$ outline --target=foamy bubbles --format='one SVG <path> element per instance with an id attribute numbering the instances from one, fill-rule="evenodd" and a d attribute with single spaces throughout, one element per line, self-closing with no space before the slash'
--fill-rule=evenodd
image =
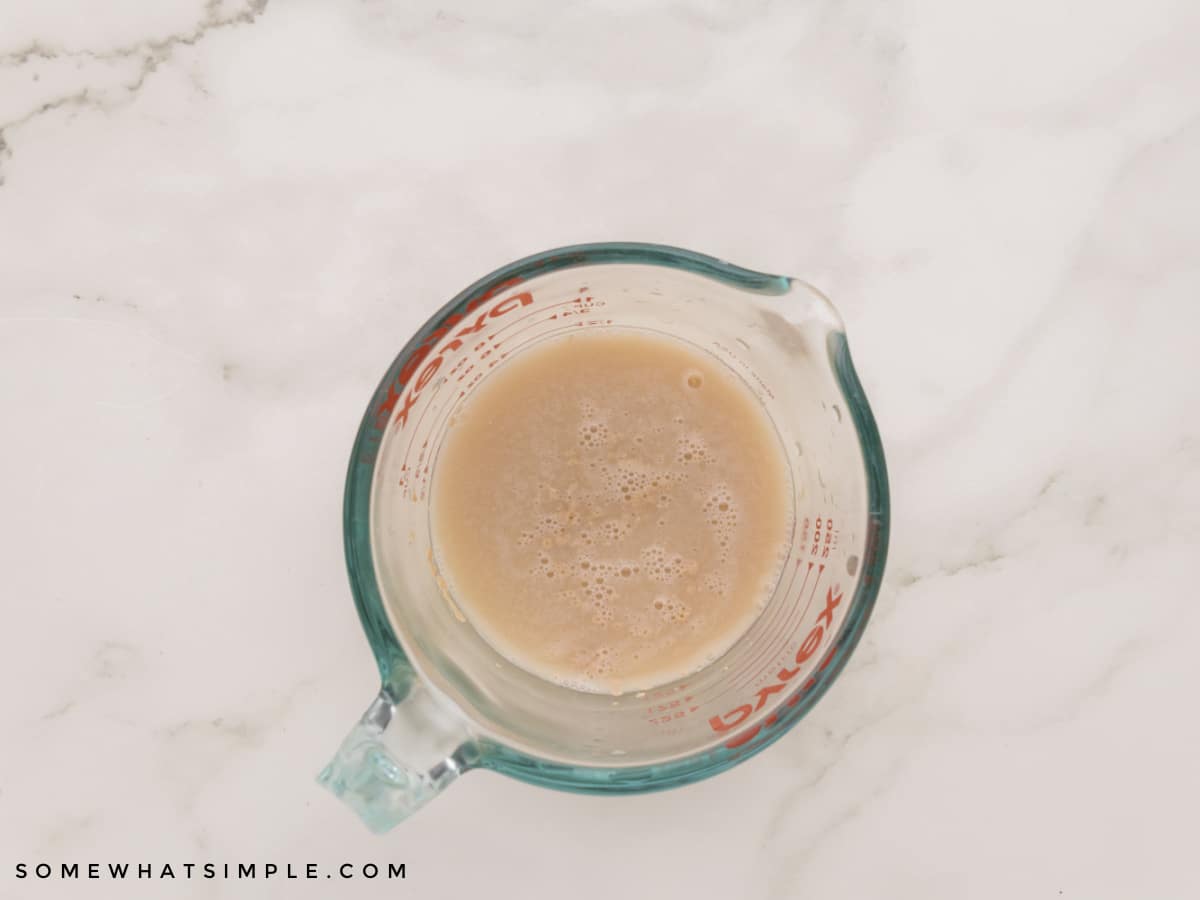
<path id="1" fill-rule="evenodd" d="M 588 450 L 599 449 L 607 444 L 610 436 L 608 425 L 603 419 L 589 418 L 581 422 L 578 431 L 578 442 L 581 447 Z"/>
<path id="2" fill-rule="evenodd" d="M 760 585 L 780 564 L 773 554 L 785 527 L 786 472 L 773 433 L 753 394 L 704 349 L 670 340 L 597 329 L 594 335 L 541 343 L 513 357 L 464 406 L 439 458 L 434 523 L 439 553 L 468 618 L 504 657 L 534 674 L 585 692 L 637 690 L 686 675 L 726 650 L 760 610 Z"/>
<path id="3" fill-rule="evenodd" d="M 629 519 L 621 518 L 614 518 L 605 521 L 601 526 L 601 536 L 609 543 L 614 543 L 620 540 L 629 534 L 632 526 Z"/>
<path id="4" fill-rule="evenodd" d="M 713 462 L 714 458 L 709 449 L 707 442 L 699 434 L 689 433 L 680 436 L 677 445 L 675 460 L 679 465 L 705 465 Z"/>
<path id="5" fill-rule="evenodd" d="M 543 536 L 561 534 L 565 531 L 566 523 L 566 516 L 561 514 L 551 513 L 545 513 L 537 519 L 533 531 L 538 535 Z"/>
<path id="6" fill-rule="evenodd" d="M 731 491 L 727 485 L 719 484 L 712 488 L 702 507 L 706 522 L 712 530 L 718 546 L 718 555 L 723 560 L 727 560 L 734 535 L 739 525 L 739 513 L 738 506 Z"/>
<path id="7" fill-rule="evenodd" d="M 585 672 L 585 676 L 591 679 L 600 679 L 611 674 L 618 655 L 610 647 L 602 646 L 596 649 Z"/>
<path id="8" fill-rule="evenodd" d="M 694 574 L 698 568 L 697 562 L 678 553 L 670 553 L 662 546 L 655 544 L 644 548 L 641 553 L 642 568 L 647 578 L 658 583 L 671 584 L 677 581 L 681 576 Z"/>
<path id="9" fill-rule="evenodd" d="M 663 621 L 678 624 L 686 622 L 691 613 L 690 606 L 671 595 L 660 594 L 652 601 L 651 606 L 654 611 Z"/>
<path id="10" fill-rule="evenodd" d="M 554 562 L 547 551 L 543 550 L 537 555 L 535 564 L 529 568 L 529 574 L 534 577 L 543 577 L 548 580 L 552 580 L 565 574 Z"/>
<path id="11" fill-rule="evenodd" d="M 664 510 L 672 504 L 673 495 L 679 486 L 688 481 L 687 473 L 671 467 L 657 467 L 637 458 L 622 458 L 615 461 L 591 460 L 586 467 L 594 473 L 596 490 L 587 496 L 593 516 L 607 503 L 618 503 L 631 511 L 645 505 Z"/>
<path id="12" fill-rule="evenodd" d="M 730 589 L 730 581 L 726 573 L 722 571 L 711 571 L 705 573 L 702 579 L 702 583 L 704 587 L 708 592 L 721 596 L 725 595 Z"/>

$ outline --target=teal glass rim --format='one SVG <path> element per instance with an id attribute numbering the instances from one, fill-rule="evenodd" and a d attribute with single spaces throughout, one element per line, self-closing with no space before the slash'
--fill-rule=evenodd
<path id="1" fill-rule="evenodd" d="M 888 476 L 877 426 L 852 363 L 844 332 L 835 329 L 828 336 L 827 353 L 861 445 L 867 490 L 869 521 L 859 580 L 845 618 L 816 674 L 796 692 L 803 693 L 792 705 L 784 704 L 757 737 L 732 749 L 722 745 L 662 763 L 627 767 L 577 766 L 538 758 L 482 737 L 472 746 L 461 748 L 455 759 L 463 769 L 487 768 L 532 784 L 585 793 L 634 793 L 671 788 L 713 776 L 758 753 L 782 736 L 817 703 L 844 668 L 865 628 L 877 597 L 886 561 L 890 523 Z M 349 578 L 357 611 L 380 670 L 385 692 L 401 697 L 415 674 L 386 614 L 373 563 L 370 536 L 370 496 L 379 446 L 388 425 L 376 413 L 395 389 L 403 364 L 449 317 L 461 315 L 473 301 L 536 276 L 563 269 L 602 264 L 654 265 L 701 275 L 743 290 L 768 295 L 783 295 L 792 289 L 792 278 L 757 272 L 699 253 L 663 245 L 632 242 L 605 242 L 568 246 L 528 256 L 507 265 L 476 281 L 448 302 L 417 331 L 395 358 L 370 399 L 353 446 L 346 480 L 343 510 L 344 545 Z"/>

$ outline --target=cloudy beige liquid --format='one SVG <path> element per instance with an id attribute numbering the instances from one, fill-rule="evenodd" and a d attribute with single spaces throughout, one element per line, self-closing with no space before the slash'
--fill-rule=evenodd
<path id="1" fill-rule="evenodd" d="M 738 378 L 708 354 L 674 340 L 634 331 L 607 329 L 548 340 L 523 351 L 489 376 L 455 416 L 436 463 L 431 497 L 435 558 L 457 606 L 495 649 L 530 673 L 579 689 L 614 693 L 648 688 L 692 673 L 728 649 L 754 621 L 774 587 L 791 529 L 790 481 L 778 439 L 759 403 Z"/>

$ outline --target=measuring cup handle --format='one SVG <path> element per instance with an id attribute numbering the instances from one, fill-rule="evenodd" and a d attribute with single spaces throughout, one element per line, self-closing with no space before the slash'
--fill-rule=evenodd
<path id="1" fill-rule="evenodd" d="M 435 700 L 427 686 L 409 670 L 385 685 L 341 745 L 332 761 L 320 773 L 318 781 L 352 808 L 373 832 L 382 833 L 397 825 L 436 796 L 471 766 L 470 760 L 477 755 L 473 737 L 454 713 Z"/>

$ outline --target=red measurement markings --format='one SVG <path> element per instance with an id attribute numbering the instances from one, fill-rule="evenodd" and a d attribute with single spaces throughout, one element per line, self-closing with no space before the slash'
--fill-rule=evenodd
<path id="1" fill-rule="evenodd" d="M 832 520 L 827 520 L 827 527 L 821 554 L 822 559 L 829 558 L 831 551 L 836 548 L 839 535 L 839 531 L 832 527 Z"/>
<path id="2" fill-rule="evenodd" d="M 754 713 L 763 709 L 769 697 L 786 690 L 790 682 L 798 676 L 807 661 L 815 657 L 832 633 L 834 615 L 844 596 L 839 585 L 835 585 L 827 590 L 822 611 L 795 653 L 795 669 L 788 669 L 786 663 L 775 676 L 776 680 L 757 690 L 752 700 L 722 715 L 710 717 L 709 724 L 713 730 L 720 733 L 740 726 Z M 754 739 L 764 727 L 770 727 L 778 721 L 778 712 L 773 712 L 759 724 L 753 726 L 725 743 L 725 748 L 734 749 Z M 828 665 L 835 655 L 831 650 L 810 677 L 793 692 L 783 705 L 791 708 L 815 684 L 816 676 Z"/>
<path id="3" fill-rule="evenodd" d="M 839 535 L 839 531 L 836 527 L 832 518 L 821 519 L 818 515 L 815 520 L 811 546 L 809 548 L 808 552 L 811 557 L 825 559 L 829 558 L 831 551 L 836 548 Z"/>
<path id="4" fill-rule="evenodd" d="M 498 340 L 501 335 L 515 326 L 548 311 L 556 308 L 567 307 L 583 302 L 579 297 L 574 300 L 565 301 L 536 308 L 523 315 L 518 317 L 507 323 L 492 333 L 492 337 Z"/>
<path id="5" fill-rule="evenodd" d="M 647 701 L 651 704 L 664 701 L 664 699 L 673 697 L 674 694 L 680 693 L 688 689 L 690 685 L 687 683 L 681 683 L 661 688 L 647 692 L 640 692 L 639 697 L 644 696 Z"/>
<path id="6" fill-rule="evenodd" d="M 460 384 L 474 372 L 474 376 L 459 390 L 458 397 L 448 404 L 445 413 L 435 414 L 434 423 L 425 439 L 421 442 L 420 449 L 415 465 L 416 471 L 426 464 L 426 452 L 432 442 L 434 452 L 443 438 L 452 414 L 462 399 L 485 375 L 486 371 L 476 371 L 476 365 L 495 352 L 497 357 L 488 364 L 488 370 L 509 356 L 509 351 L 501 352 L 500 332 L 525 322 L 527 326 L 511 333 L 505 338 L 505 342 L 511 341 L 515 336 L 539 324 L 555 320 L 557 316 L 536 318 L 548 309 L 557 306 L 567 306 L 584 301 L 578 299 L 555 304 L 518 318 L 474 345 L 471 351 L 476 352 L 488 345 L 488 341 L 495 342 L 473 362 L 470 356 L 461 357 L 443 379 L 437 382 L 414 423 L 414 436 L 419 436 L 425 416 L 442 386 L 465 364 L 454 380 L 454 384 Z M 543 336 L 557 334 L 574 327 L 599 324 L 611 324 L 611 319 L 606 322 L 598 321 L 565 323 L 547 330 Z M 409 458 L 416 439 L 407 447 L 401 469 L 401 486 L 406 486 L 409 480 Z"/>
<path id="7" fill-rule="evenodd" d="M 519 317 L 506 324 L 501 328 L 496 331 L 493 337 L 499 339 L 502 334 L 513 327 L 536 317 L 544 312 L 544 309 L 536 309 L 529 313 Z"/>
<path id="8" fill-rule="evenodd" d="M 551 328 L 542 333 L 539 337 L 547 337 L 560 334 L 573 328 L 580 326 L 584 323 L 568 323 Z M 479 371 L 463 387 L 463 392 L 470 391 L 485 375 L 486 371 Z M 510 355 L 510 351 L 506 350 L 497 353 L 497 358 L 487 365 L 489 370 L 495 365 L 504 360 Z M 460 382 L 476 368 L 471 364 L 456 380 Z M 498 341 L 494 349 L 499 351 L 502 343 Z M 532 325 L 540 324 L 546 320 L 540 320 Z M 505 342 L 511 341 L 512 334 Z"/>
<path id="9" fill-rule="evenodd" d="M 484 350 L 479 356 L 479 361 L 481 362 L 490 356 L 499 348 L 500 344 L 495 335 L 488 335 L 487 342 L 494 342 Z M 494 361 L 489 364 L 489 368 L 496 363 Z"/>
<path id="10" fill-rule="evenodd" d="M 504 326 L 495 333 L 498 339 L 502 332 L 510 329 L 515 326 L 551 309 L 567 307 L 564 311 L 552 314 L 541 321 L 553 321 L 573 316 L 583 315 L 591 312 L 595 307 L 604 305 L 602 301 L 596 302 L 590 297 L 585 299 L 579 298 L 545 306 Z M 510 333 L 504 340 L 510 340 L 514 335 Z"/>
<path id="11" fill-rule="evenodd" d="M 430 384 L 449 354 L 454 353 L 464 346 L 464 339 L 487 329 L 491 320 L 504 316 L 535 303 L 529 291 L 517 293 L 497 303 L 488 310 L 477 315 L 473 323 L 466 324 L 470 315 L 499 292 L 518 283 L 520 279 L 511 279 L 492 288 L 470 301 L 462 314 L 457 313 L 450 315 L 426 337 L 422 344 L 405 359 L 395 378 L 388 386 L 384 397 L 375 409 L 375 426 L 382 431 L 394 416 L 401 427 L 406 427 L 410 413 L 426 386 Z M 435 346 L 440 346 L 438 352 L 427 359 Z"/>
<path id="12" fill-rule="evenodd" d="M 677 698 L 669 702 L 651 705 L 646 710 L 648 723 L 656 725 L 666 725 L 684 718 L 690 714 L 697 711 L 700 707 L 691 705 L 695 697 L 689 696 L 682 698 Z"/>
<path id="13" fill-rule="evenodd" d="M 588 314 L 595 309 L 605 305 L 603 301 L 595 301 L 591 296 L 571 301 L 571 307 L 560 313 L 557 313 L 550 318 L 564 318 Z"/>

